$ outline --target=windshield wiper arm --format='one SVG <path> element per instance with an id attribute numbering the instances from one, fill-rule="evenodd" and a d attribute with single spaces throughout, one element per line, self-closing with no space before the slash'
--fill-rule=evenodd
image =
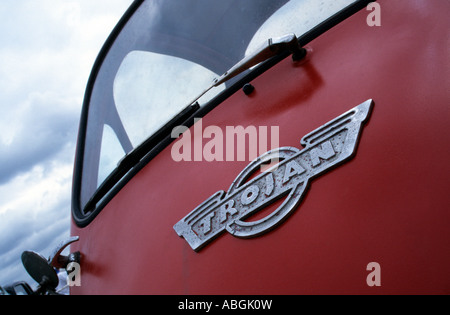
<path id="1" fill-rule="evenodd" d="M 292 52 L 294 60 L 301 60 L 306 54 L 306 50 L 299 45 L 298 39 L 295 34 L 290 34 L 276 38 L 271 38 L 269 39 L 251 54 L 247 56 L 226 72 L 220 77 L 214 80 L 213 86 L 216 87 L 225 82 L 233 78 L 246 70 L 283 52 L 288 51 Z"/>
<path id="2" fill-rule="evenodd" d="M 303 59 L 307 53 L 306 49 L 300 46 L 298 39 L 295 34 L 289 34 L 281 37 L 269 39 L 251 54 L 247 56 L 218 78 L 214 79 L 212 84 L 189 104 L 193 104 L 204 95 L 213 88 L 218 86 L 233 78 L 256 65 L 280 54 L 287 51 L 291 52 L 295 61 Z"/>

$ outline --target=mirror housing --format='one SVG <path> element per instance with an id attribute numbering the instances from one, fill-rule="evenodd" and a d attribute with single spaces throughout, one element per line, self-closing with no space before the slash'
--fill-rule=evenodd
<path id="1" fill-rule="evenodd" d="M 67 269 L 67 267 L 70 263 L 75 262 L 80 263 L 81 257 L 80 252 L 76 252 L 66 256 L 61 255 L 65 248 L 66 248 L 71 244 L 79 240 L 79 236 L 74 236 L 60 243 L 49 258 L 46 259 L 38 253 L 31 251 L 26 251 L 22 253 L 21 259 L 24 267 L 28 273 L 35 281 L 39 283 L 39 286 L 35 292 L 33 292 L 27 283 L 22 282 L 14 284 L 9 291 L 5 290 L 12 295 L 19 295 L 17 293 L 29 293 L 38 295 L 43 294 L 57 294 L 55 291 L 59 283 L 59 279 L 57 274 L 56 269 Z"/>

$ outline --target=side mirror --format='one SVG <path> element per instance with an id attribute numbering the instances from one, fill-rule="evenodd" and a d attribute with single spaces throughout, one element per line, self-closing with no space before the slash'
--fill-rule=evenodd
<path id="1" fill-rule="evenodd" d="M 16 283 L 2 287 L 0 287 L 0 295 L 31 295 L 34 293 L 30 286 L 25 282 L 16 282 Z"/>
<path id="2" fill-rule="evenodd" d="M 59 279 L 55 270 L 48 262 L 46 259 L 37 253 L 30 251 L 25 251 L 22 255 L 22 262 L 26 270 L 29 274 L 35 281 L 39 283 L 39 288 L 37 293 L 45 292 L 50 291 L 55 291 L 55 290 L 59 283 Z"/>
<path id="3" fill-rule="evenodd" d="M 68 264 L 72 262 L 76 262 L 79 263 L 82 255 L 78 252 L 65 256 L 61 255 L 65 248 L 71 244 L 79 240 L 78 236 L 72 237 L 60 243 L 48 260 L 36 252 L 28 251 L 23 252 L 21 257 L 23 265 L 27 272 L 35 281 L 39 283 L 39 287 L 34 294 L 56 294 L 55 291 L 59 283 L 59 279 L 57 274 L 56 269 L 67 268 Z M 28 288 L 19 286 L 17 288 L 18 292 L 24 292 Z M 10 292 L 5 288 L 11 295 L 16 291 L 14 285 Z M 32 293 L 34 292 L 30 289 Z M 24 283 L 17 283 L 20 284 Z"/>
<path id="4" fill-rule="evenodd" d="M 18 282 L 9 287 L 9 290 L 12 295 L 31 295 L 34 293 L 30 286 L 25 282 Z"/>
<path id="5" fill-rule="evenodd" d="M 33 293 L 33 291 L 29 285 L 25 282 L 18 282 L 13 285 L 13 290 L 14 288 L 15 295 L 32 295 Z"/>

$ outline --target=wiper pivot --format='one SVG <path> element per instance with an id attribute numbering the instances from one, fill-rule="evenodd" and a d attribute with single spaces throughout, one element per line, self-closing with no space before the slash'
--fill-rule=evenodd
<path id="1" fill-rule="evenodd" d="M 251 54 L 247 56 L 226 72 L 220 77 L 213 81 L 213 86 L 216 87 L 258 64 L 282 53 L 289 50 L 293 55 L 293 59 L 296 61 L 303 59 L 307 53 L 305 48 L 301 47 L 295 34 L 289 34 L 281 37 L 269 39 Z"/>
<path id="2" fill-rule="evenodd" d="M 214 78 L 212 85 L 205 90 L 190 103 L 191 105 L 199 99 L 213 88 L 218 86 L 258 64 L 287 51 L 291 53 L 294 61 L 298 61 L 304 58 L 307 54 L 307 50 L 301 46 L 298 39 L 295 34 L 288 34 L 281 37 L 268 39 L 268 40 L 252 53 L 240 61 L 234 66 L 218 78 Z"/>

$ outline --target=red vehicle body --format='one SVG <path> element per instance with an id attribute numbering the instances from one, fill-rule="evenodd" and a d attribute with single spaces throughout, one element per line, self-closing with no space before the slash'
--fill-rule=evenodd
<path id="1" fill-rule="evenodd" d="M 369 11 L 363 8 L 306 44 L 308 55 L 297 63 L 286 57 L 249 81 L 255 90 L 248 96 L 239 89 L 202 117 L 202 128 L 217 126 L 224 130 L 229 126 L 279 126 L 279 146 L 303 149 L 299 141 L 307 134 L 369 99 L 374 100 L 370 116 L 362 129 L 356 153 L 352 159 L 313 180 L 295 211 L 272 230 L 247 240 L 224 232 L 196 252 L 174 230 L 174 225 L 218 191 L 227 190 L 250 161 L 174 161 L 170 153 L 179 139 L 165 146 L 128 179 L 88 223 L 77 222 L 75 208 L 71 234 L 81 239 L 70 248 L 81 253 L 81 286 L 71 287 L 71 294 L 423 294 L 450 294 L 450 162 L 450 106 L 450 23 L 448 18 L 450 2 L 445 0 L 380 0 L 382 26 L 367 26 Z M 250 222 L 266 217 L 283 203 L 283 198 L 246 220 Z M 379 265 L 379 283 L 373 287 L 367 282 L 372 261 Z M 192 148 L 196 139 L 195 125 L 190 127 Z M 74 188 L 74 208 L 80 207 L 78 193 Z M 90 145 L 81 141 L 78 150 Z"/>

